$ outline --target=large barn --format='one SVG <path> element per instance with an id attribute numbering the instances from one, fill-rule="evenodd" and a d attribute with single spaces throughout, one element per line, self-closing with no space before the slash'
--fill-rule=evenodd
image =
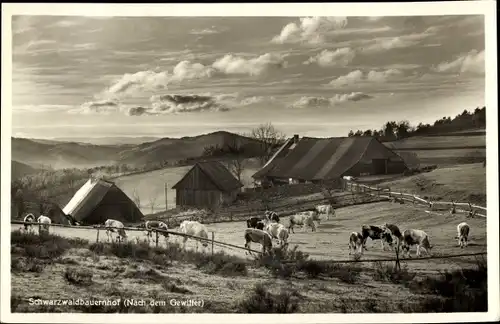
<path id="1" fill-rule="evenodd" d="M 176 190 L 176 206 L 183 207 L 208 208 L 214 208 L 219 206 L 223 203 L 229 203 L 235 200 L 236 196 L 243 186 L 241 182 L 236 179 L 224 165 L 216 161 L 211 161 L 207 162 L 198 162 L 188 171 L 180 181 L 171 188 Z"/>
<path id="2" fill-rule="evenodd" d="M 408 168 L 402 158 L 373 137 L 352 137 L 324 138 L 300 137 L 296 135 L 292 138 L 288 139 L 263 167 L 252 176 L 258 183 L 270 182 L 274 184 L 287 183 L 299 183 L 308 182 L 319 183 L 325 181 L 335 180 L 347 175 L 355 176 L 402 173 Z"/>
<path id="3" fill-rule="evenodd" d="M 102 224 L 109 218 L 121 221 L 127 223 L 132 223 L 140 221 L 143 217 L 142 213 L 133 201 L 119 188 L 112 182 L 101 179 L 97 179 L 91 178 L 79 189 L 68 203 L 63 209 L 64 213 L 68 215 L 83 225 L 98 224 Z"/>

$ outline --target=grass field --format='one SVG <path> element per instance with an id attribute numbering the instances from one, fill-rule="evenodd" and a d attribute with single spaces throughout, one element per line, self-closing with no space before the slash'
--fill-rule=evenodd
<path id="1" fill-rule="evenodd" d="M 436 200 L 467 202 L 469 201 L 486 207 L 486 170 L 481 163 L 477 164 L 468 164 L 449 167 L 438 168 L 428 173 L 424 173 L 384 183 L 386 185 L 390 186 L 391 190 L 396 191 L 402 191 L 414 193 L 422 197 L 431 197 Z"/>
<path id="2" fill-rule="evenodd" d="M 165 184 L 168 186 L 167 197 L 169 208 L 175 208 L 175 190 L 170 188 L 176 183 L 190 170 L 192 166 L 167 168 L 150 172 L 120 177 L 113 180 L 131 199 L 134 195 L 135 190 L 140 198 L 140 208 L 143 213 L 148 214 L 163 211 L 165 210 L 165 196 L 164 192 Z M 251 167 L 245 169 L 242 174 L 242 182 L 245 186 L 249 186 L 252 182 L 251 176 L 258 170 L 255 166 L 251 165 Z M 154 209 L 150 208 L 153 201 Z"/>
<path id="3" fill-rule="evenodd" d="M 411 137 L 392 142 L 383 143 L 391 148 L 398 149 L 427 149 L 442 148 L 444 149 L 453 147 L 457 148 L 482 147 L 486 147 L 486 139 L 484 135 L 476 135 L 472 136 L 419 136 Z"/>
<path id="4" fill-rule="evenodd" d="M 39 311 L 67 312 L 68 308 L 61 307 L 27 306 L 27 298 L 41 296 L 46 299 L 81 298 L 85 299 L 126 298 L 163 300 L 193 298 L 204 301 L 205 306 L 181 309 L 170 306 L 145 307 L 140 310 L 123 309 L 119 312 L 251 312 L 250 306 L 241 307 L 241 303 L 250 299 L 256 284 L 264 284 L 268 297 L 259 296 L 257 301 L 275 295 L 278 300 L 298 297 L 300 304 L 296 312 L 404 312 L 439 311 L 440 303 L 429 305 L 432 296 L 416 292 L 413 286 L 440 271 L 474 267 L 474 258 L 449 259 L 402 262 L 404 273 L 413 273 L 407 286 L 393 280 L 381 279 L 377 274 L 376 266 L 370 263 L 339 267 L 332 277 L 307 277 L 296 275 L 292 280 L 273 276 L 269 270 L 248 265 L 245 271 L 229 263 L 232 272 L 224 273 L 224 267 L 216 271 L 207 264 L 179 262 L 166 262 L 158 257 L 144 262 L 139 254 L 134 257 L 118 257 L 114 255 L 103 255 L 83 247 L 73 247 L 51 262 L 44 264 L 43 260 L 23 258 L 21 246 L 14 246 L 12 250 L 15 267 L 12 273 L 12 303 L 16 311 L 34 312 Z M 321 221 L 317 231 L 304 233 L 299 228 L 290 238 L 290 246 L 298 245 L 300 250 L 310 253 L 312 258 L 344 260 L 349 259 L 347 246 L 349 233 L 360 229 L 361 224 L 378 224 L 389 222 L 397 224 L 402 228 L 420 228 L 429 233 L 434 255 L 469 253 L 486 251 L 486 223 L 484 219 L 468 219 L 471 229 L 471 241 L 469 247 L 463 250 L 456 246 L 455 234 L 456 224 L 466 219 L 462 216 L 453 215 L 431 215 L 411 206 L 387 203 L 375 203 L 338 209 L 335 219 Z M 243 222 L 208 225 L 209 230 L 216 231 L 215 239 L 243 246 L 242 232 L 246 226 Z M 93 242 L 96 234 L 94 230 L 51 229 L 56 233 L 66 236 L 85 238 Z M 390 252 L 381 250 L 379 242 L 370 242 L 363 258 L 376 258 L 393 257 Z M 106 308 L 88 307 L 82 310 L 77 307 L 68 311 L 106 312 Z M 224 249 L 228 253 L 244 257 L 243 252 Z M 421 303 L 427 305 L 425 309 L 414 308 Z M 131 237 L 144 234 L 128 233 Z"/>

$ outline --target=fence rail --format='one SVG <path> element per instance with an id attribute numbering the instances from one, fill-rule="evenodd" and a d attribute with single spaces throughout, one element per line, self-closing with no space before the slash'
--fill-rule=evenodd
<path id="1" fill-rule="evenodd" d="M 396 258 L 369 259 L 347 260 L 321 260 L 318 262 L 332 263 L 330 264 L 349 263 L 387 262 L 395 262 L 396 267 L 400 267 L 400 262 L 407 262 L 422 261 L 434 259 L 442 259 L 477 256 L 482 255 L 487 255 L 487 252 L 482 252 L 466 254 L 443 255 L 414 258 L 399 258 L 399 252 L 396 252 Z M 209 242 L 212 244 L 212 256 L 213 254 L 213 245 L 215 244 L 220 246 L 233 248 L 248 251 L 259 254 L 263 254 L 261 251 L 254 250 L 228 243 L 214 240 L 214 232 L 212 232 L 212 239 L 205 238 L 186 234 L 174 231 L 159 229 L 154 229 L 146 230 L 145 228 L 131 227 L 124 227 L 123 229 L 131 231 L 149 231 L 156 232 L 156 242 L 158 242 L 158 233 L 166 233 L 179 236 L 186 237 L 202 241 Z M 76 228 L 96 230 L 98 231 L 102 229 L 122 229 L 118 227 L 104 227 L 103 225 L 93 226 L 75 226 L 60 224 L 49 224 L 52 226 L 66 228 Z M 34 223 L 19 221 L 11 221 L 11 224 L 15 224 L 22 225 L 26 224 L 31 225 L 35 225 L 39 223 Z M 282 260 L 281 263 L 288 264 L 298 262 L 295 260 Z M 315 254 L 306 253 L 313 256 Z M 99 234 L 97 234 L 97 239 L 98 241 Z"/>
<path id="2" fill-rule="evenodd" d="M 429 206 L 431 210 L 437 209 L 441 205 L 446 206 L 444 208 L 453 210 L 454 212 L 467 213 L 467 214 L 474 213 L 474 215 L 485 218 L 487 217 L 486 212 L 487 208 L 485 207 L 466 202 L 428 201 L 414 194 L 410 193 L 399 192 L 391 191 L 390 188 L 384 187 L 373 187 L 363 184 L 359 184 L 355 182 L 343 179 L 343 188 L 345 191 L 349 190 L 352 192 L 361 192 L 370 195 L 386 199 L 393 199 L 411 202 L 414 204 L 421 204 Z M 458 209 L 455 207 L 468 207 L 468 209 Z M 477 209 L 485 212 L 484 214 L 478 213 Z"/>

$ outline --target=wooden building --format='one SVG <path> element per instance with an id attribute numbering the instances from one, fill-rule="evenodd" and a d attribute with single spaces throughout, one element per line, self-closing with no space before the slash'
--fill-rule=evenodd
<path id="1" fill-rule="evenodd" d="M 206 208 L 210 209 L 215 208 L 224 203 L 230 203 L 236 199 L 236 196 L 243 186 L 230 172 L 226 167 L 219 162 L 216 161 L 198 162 L 188 171 L 180 181 L 171 188 L 176 190 L 176 206 L 181 207 L 185 207 Z"/>

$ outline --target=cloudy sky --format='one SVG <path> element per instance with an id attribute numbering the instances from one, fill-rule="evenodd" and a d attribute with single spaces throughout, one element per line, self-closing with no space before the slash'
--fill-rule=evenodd
<path id="1" fill-rule="evenodd" d="M 261 123 L 271 122 L 286 133 L 320 137 L 345 136 L 350 129 L 380 128 L 385 121 L 406 119 L 413 123 L 433 121 L 438 118 L 455 114 L 484 104 L 484 16 L 346 17 L 206 17 L 115 17 L 13 16 L 12 21 L 13 63 L 13 136 L 48 138 L 58 137 L 145 136 L 161 136 L 180 137 L 222 130 L 244 132 Z"/>

